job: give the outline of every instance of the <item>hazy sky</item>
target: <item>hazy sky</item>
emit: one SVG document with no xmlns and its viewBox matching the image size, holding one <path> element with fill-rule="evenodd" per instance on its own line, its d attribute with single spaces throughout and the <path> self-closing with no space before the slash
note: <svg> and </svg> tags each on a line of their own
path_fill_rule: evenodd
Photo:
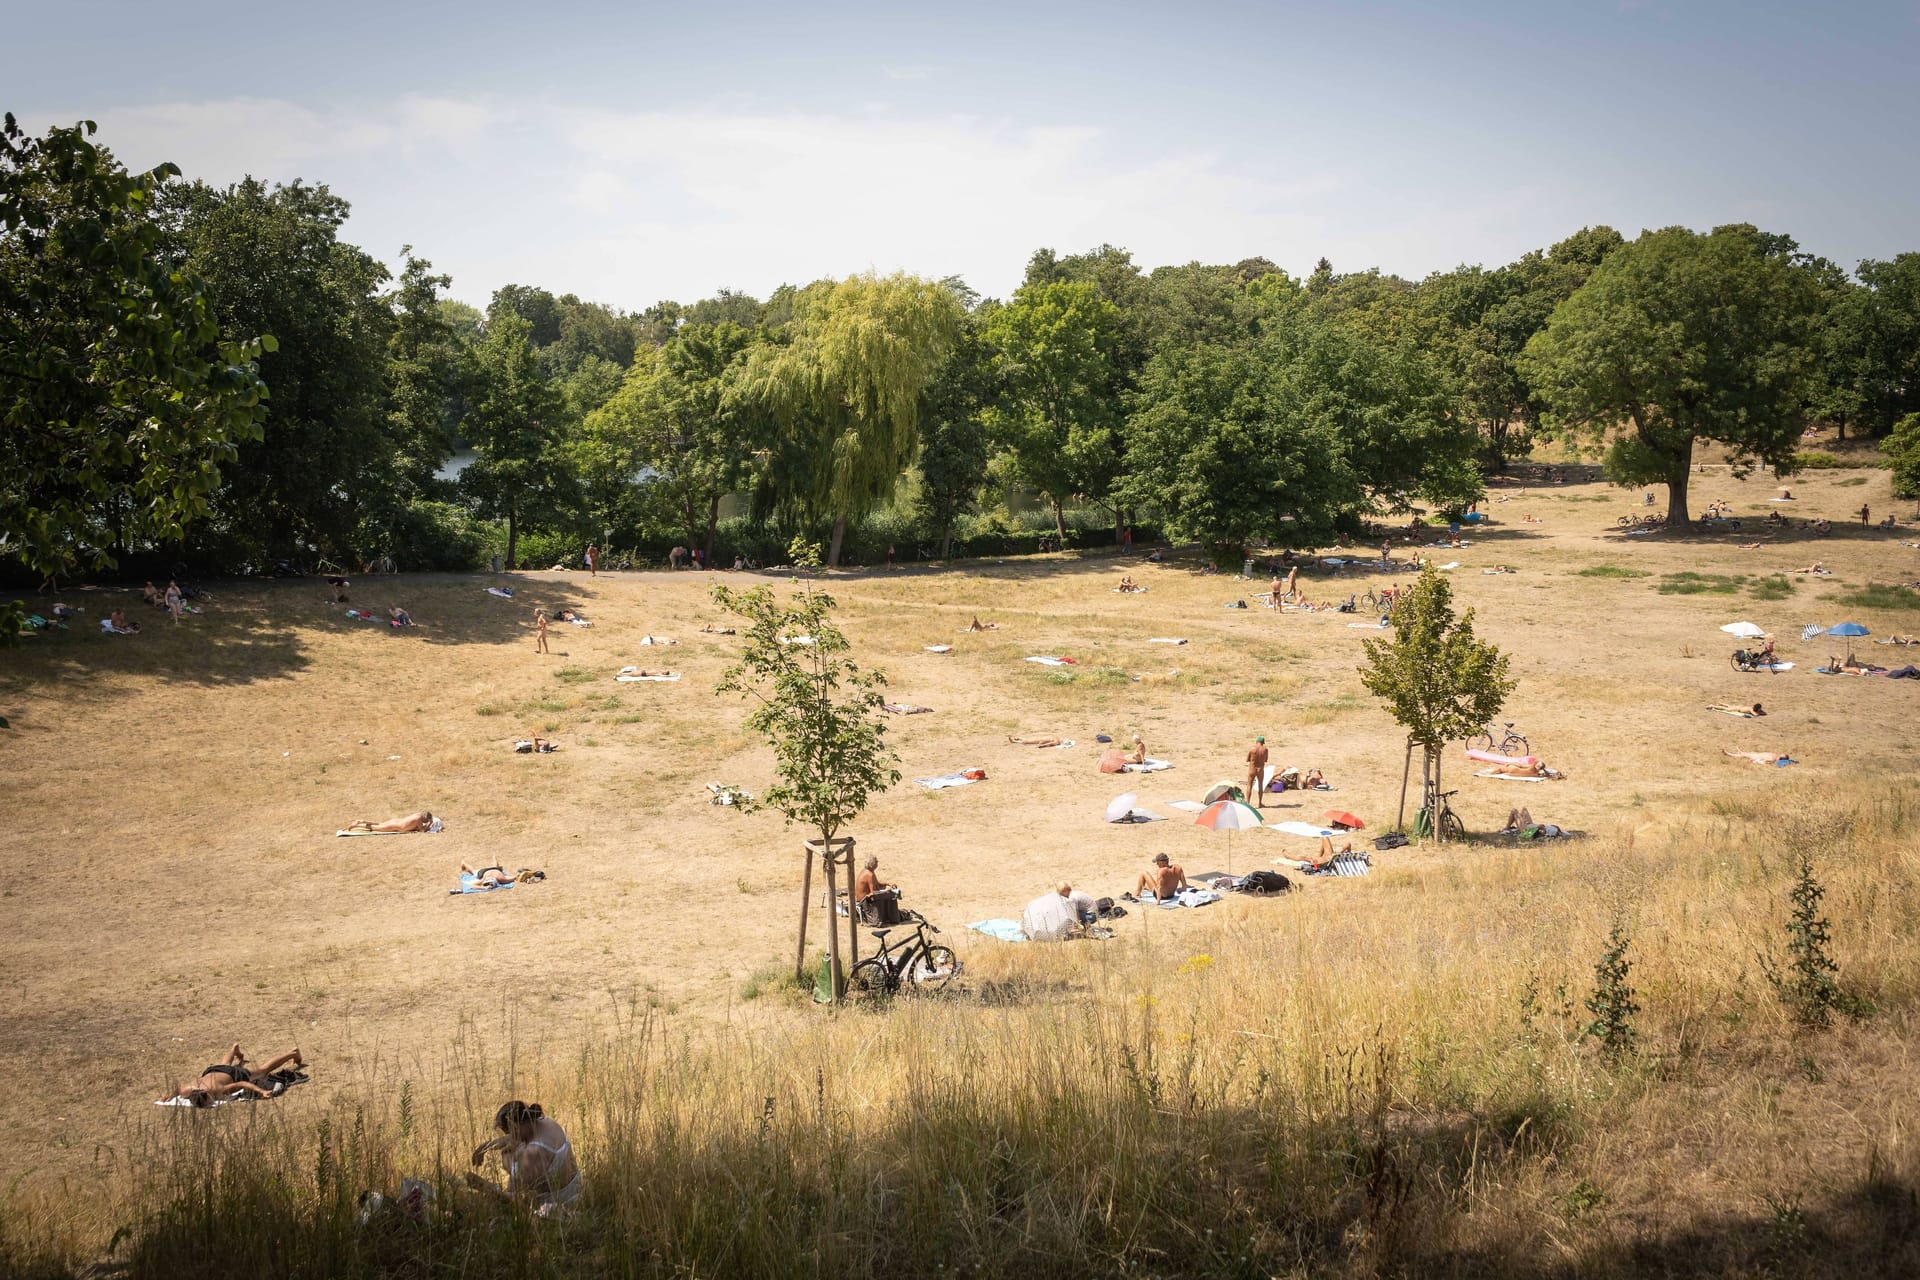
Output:
<svg viewBox="0 0 1920 1280">
<path fill-rule="evenodd" d="M 408 242 L 454 277 L 453 295 L 481 304 L 503 282 L 530 283 L 631 309 L 730 287 L 763 296 L 776 285 L 871 268 L 963 277 L 985 294 L 1006 295 L 1033 249 L 1125 245 L 1144 266 L 1264 255 L 1300 275 L 1324 254 L 1342 271 L 1372 266 L 1414 277 L 1463 262 L 1499 264 L 1597 221 L 1622 229 L 1751 221 L 1847 265 L 1920 246 L 1920 1 L 1731 4 L 1709 0 L 1416 4 L 944 4 L 425 2 L 218 5 L 195 0 L 15 0 L 0 30 L 0 105 L 36 129 L 86 116 L 132 168 L 172 159 L 192 177 L 323 181 L 354 204 L 347 236 L 390 264 Z"/>
</svg>

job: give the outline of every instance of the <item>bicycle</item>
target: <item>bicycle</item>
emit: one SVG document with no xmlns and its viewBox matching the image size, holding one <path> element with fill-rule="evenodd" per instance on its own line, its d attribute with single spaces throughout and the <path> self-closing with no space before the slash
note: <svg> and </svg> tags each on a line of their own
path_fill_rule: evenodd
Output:
<svg viewBox="0 0 1920 1280">
<path fill-rule="evenodd" d="M 1513 722 L 1504 722 L 1504 735 L 1497 741 L 1489 729 L 1468 740 L 1468 745 L 1486 751 L 1509 755 L 1531 755 L 1529 742 L 1526 736 L 1515 731 Z"/>
<path fill-rule="evenodd" d="M 1417 812 L 1415 822 L 1416 834 L 1424 835 L 1438 833 L 1443 841 L 1465 841 L 1467 837 L 1463 822 L 1450 807 L 1448 800 L 1457 790 L 1440 792 L 1430 780 L 1425 784 L 1422 808 Z"/>
<path fill-rule="evenodd" d="M 878 953 L 860 961 L 853 968 L 848 979 L 850 989 L 862 995 L 880 997 L 891 996 L 904 988 L 915 992 L 944 990 L 961 970 L 961 963 L 951 948 L 928 941 L 928 933 L 938 934 L 940 930 L 917 912 L 905 911 L 915 931 L 911 938 L 889 945 L 887 937 L 894 927 L 869 930 L 879 945 Z"/>
</svg>

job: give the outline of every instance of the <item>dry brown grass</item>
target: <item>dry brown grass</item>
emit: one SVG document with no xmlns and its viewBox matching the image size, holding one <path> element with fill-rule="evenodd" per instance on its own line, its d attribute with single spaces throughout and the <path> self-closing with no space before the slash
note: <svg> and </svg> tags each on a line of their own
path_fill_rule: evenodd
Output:
<svg viewBox="0 0 1920 1280">
<path fill-rule="evenodd" d="M 1884 1244 L 1886 1189 L 1920 1185 L 1912 1017 L 1920 974 L 1920 859 L 1907 766 L 1916 685 L 1808 675 L 1826 649 L 1796 643 L 1801 622 L 1839 618 L 1823 594 L 1907 577 L 1912 551 L 1857 526 L 1741 551 L 1742 534 L 1621 539 L 1607 527 L 1627 499 L 1589 485 L 1491 504 L 1498 526 L 1458 554 L 1457 593 L 1516 660 L 1513 717 L 1569 782 L 1520 786 L 1451 773 L 1469 829 L 1490 830 L 1515 803 L 1591 837 L 1551 847 L 1396 850 L 1365 880 L 1311 881 L 1283 899 L 1130 916 L 1110 944 L 1014 949 L 963 932 L 964 921 L 1010 914 L 1059 876 L 1116 896 L 1155 849 L 1198 871 L 1225 866 L 1225 842 L 1182 821 L 1109 828 L 1098 811 L 1121 786 L 1093 771 L 1094 733 L 1140 734 L 1180 767 L 1135 786 L 1148 807 L 1232 776 L 1255 731 L 1286 761 L 1323 767 L 1341 790 L 1323 800 L 1387 821 L 1399 786 L 1399 736 L 1359 689 L 1349 619 L 1222 609 L 1265 585 L 1148 566 L 1146 596 L 1111 595 L 1112 561 L 1096 558 L 833 579 L 855 647 L 890 672 L 893 695 L 939 709 L 894 725 L 907 777 L 984 764 L 991 782 L 935 795 L 903 783 L 855 831 L 969 961 L 967 993 L 891 1015 L 823 1016 L 750 976 L 791 955 L 798 840 L 773 817 L 710 808 L 704 782 L 766 783 L 766 758 L 710 689 L 731 642 L 697 634 L 712 614 L 696 575 L 521 575 L 515 603 L 487 597 L 477 577 L 357 585 L 357 602 L 403 601 L 426 626 L 414 636 L 345 621 L 307 585 L 228 586 L 204 617 L 116 641 L 79 633 L 9 656 L 0 695 L 17 728 L 0 746 L 17 849 L 0 910 L 11 1017 L 0 1024 L 0 1070 L 16 1080 L 79 1072 L 85 1091 L 9 1090 L 0 1106 L 32 1173 L 15 1203 L 91 1178 L 115 1189 L 29 1219 L 69 1242 L 98 1244 L 129 1205 L 157 1203 L 176 1144 L 225 1133 L 253 1148 L 310 1154 L 314 1124 L 358 1108 L 376 1136 L 365 1172 L 425 1170 L 470 1139 L 498 1096 L 539 1094 L 578 1133 L 599 1201 L 623 1225 L 700 1241 L 697 1195 L 783 1170 L 769 1202 L 834 1186 L 877 1213 L 923 1184 L 903 1141 L 961 1171 L 987 1169 L 970 1143 L 1005 1143 L 1027 1192 L 1025 1228 L 1073 1235 L 1073 1269 L 1236 1270 L 1228 1253 L 1154 1261 L 1169 1239 L 1118 1230 L 1104 1211 L 1194 1203 L 1268 1263 L 1587 1273 L 1644 1268 L 1862 1267 L 1841 1236 Z M 1777 944 L 1787 850 L 1800 840 L 1820 847 L 1843 979 L 1881 1012 L 1817 1037 L 1794 1032 L 1762 979 L 1756 954 Z M 223 1109 L 212 1128 L 145 1105 L 152 1092 L 237 1036 L 255 1053 L 300 1043 L 317 1081 L 271 1107 Z M 1576 1035 L 1594 960 L 1615 914 L 1630 921 L 1644 1053 L 1624 1072 L 1603 1069 Z M 1840 574 L 1783 602 L 1657 592 L 1661 574 L 1767 574 L 1817 556 Z M 1732 673 L 1716 625 L 1739 616 L 1770 626 L 1800 668 L 1778 677 Z M 547 884 L 476 899 L 445 897 L 459 861 L 545 865 Z M 1002 1219 L 960 1198 L 942 1256 L 1024 1270 L 1016 1244 L 965 1234 Z M 1795 481 L 1799 515 L 1888 504 L 1883 473 L 1846 488 L 1832 471 Z M 447 818 L 445 834 L 338 842 L 336 825 L 426 805 Z M 597 626 L 555 630 L 553 658 L 531 652 L 532 603 L 581 606 Z M 818 1265 L 891 1256 L 850 1208 Z M 1790 751 L 1807 763 L 1787 772 L 1720 760 L 1719 747 Z M 1236 871 L 1298 842 L 1262 831 L 1234 840 Z M 518 758 L 505 743 L 539 726 L 566 744 L 558 755 Z M 1005 734 L 1045 729 L 1080 739 L 1072 752 L 1009 747 Z M 678 685 L 611 683 L 624 662 L 684 670 Z M 1705 476 L 1696 493 L 1754 507 L 1767 491 Z M 1759 699 L 1775 714 L 1754 723 L 1706 714 L 1706 702 Z M 834 1144 L 807 1145 L 822 1096 L 845 1124 Z M 1047 651 L 1081 659 L 1070 679 L 1019 659 Z M 778 1160 L 751 1146 L 771 1097 Z M 1257 1241 L 1249 1224 L 1277 1199 L 1287 1216 Z M 1579 576 L 1595 563 L 1649 570 L 1646 579 Z M 636 647 L 643 632 L 679 637 L 677 649 Z M 957 637 L 976 611 L 1000 631 Z M 1166 1169 L 1150 1186 L 1125 1161 Z"/>
</svg>

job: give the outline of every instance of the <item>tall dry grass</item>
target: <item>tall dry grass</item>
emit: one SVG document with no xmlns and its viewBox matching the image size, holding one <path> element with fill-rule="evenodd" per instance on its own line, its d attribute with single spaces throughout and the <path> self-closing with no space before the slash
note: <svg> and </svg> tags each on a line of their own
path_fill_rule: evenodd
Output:
<svg viewBox="0 0 1920 1280">
<path fill-rule="evenodd" d="M 90 1258 L 141 1276 L 945 1275 L 1608 1274 L 1643 1271 L 1826 1275 L 1914 1274 L 1920 1267 L 1920 1092 L 1912 1057 L 1920 963 L 1920 800 L 1905 786 L 1866 784 L 1725 802 L 1665 824 L 1524 851 L 1465 848 L 1438 874 L 1379 872 L 1340 895 L 1220 906 L 1200 943 L 1146 926 L 1129 941 L 988 951 L 957 996 L 690 1031 L 632 1003 L 583 1049 L 549 1054 L 527 1008 L 495 1024 L 465 1023 L 431 1061 L 377 1060 L 313 1122 L 269 1105 L 153 1114 L 127 1133 L 115 1175 L 51 1198 L 13 1194 L 0 1217 L 0 1267 L 15 1275 L 64 1274 Z M 586 1198 L 567 1221 L 534 1221 L 466 1201 L 456 1184 L 497 1103 L 509 1095 L 541 1100 L 572 1134 L 586 1174 Z M 1844 985 L 1873 1004 L 1872 1017 L 1818 1034 L 1798 1029 L 1765 982 L 1760 957 L 1781 949 L 1790 852 L 1815 850 Z M 1630 932 L 1640 1053 L 1609 1067 L 1582 1034 L 1593 967 L 1615 918 Z M 425 1226 L 361 1226 L 357 1197 L 411 1174 L 434 1178 L 441 1195 Z"/>
</svg>

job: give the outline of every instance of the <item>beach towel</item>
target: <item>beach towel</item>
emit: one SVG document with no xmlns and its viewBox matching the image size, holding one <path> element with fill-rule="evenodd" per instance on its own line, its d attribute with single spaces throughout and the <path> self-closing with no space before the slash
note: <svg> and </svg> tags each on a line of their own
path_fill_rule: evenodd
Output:
<svg viewBox="0 0 1920 1280">
<path fill-rule="evenodd" d="M 1167 770 L 1173 767 L 1171 762 L 1160 759 L 1149 758 L 1142 762 L 1129 762 L 1123 765 L 1121 771 L 1135 773 L 1147 773 Z"/>
<path fill-rule="evenodd" d="M 460 887 L 449 891 L 450 896 L 484 893 L 513 888 L 516 882 L 511 880 L 495 884 L 487 883 L 476 877 L 463 873 L 460 877 Z"/>
<path fill-rule="evenodd" d="M 1536 756 L 1515 757 L 1482 749 L 1468 748 L 1465 753 L 1467 758 L 1484 763 L 1499 765 L 1511 765 L 1534 766 L 1540 762 Z"/>
<path fill-rule="evenodd" d="M 1184 645 L 1189 642 L 1184 638 L 1168 637 L 1150 637 L 1148 643 L 1158 643 L 1174 645 Z"/>
<path fill-rule="evenodd" d="M 664 646 L 677 645 L 679 641 L 669 638 L 644 635 L 638 643 L 643 646 Z"/>
<path fill-rule="evenodd" d="M 1124 594 L 1129 594 L 1146 593 L 1149 589 L 1144 586 L 1138 586 L 1131 588 L 1112 588 L 1113 593 Z"/>
<path fill-rule="evenodd" d="M 508 599 L 513 599 L 514 595 L 513 591 L 509 589 L 497 587 L 488 587 L 486 590 L 488 594 L 501 598 Z"/>
<path fill-rule="evenodd" d="M 815 638 L 809 635 L 798 635 L 794 636 L 778 636 L 779 643 L 783 645 L 796 646 L 812 646 L 816 643 Z"/>
<path fill-rule="evenodd" d="M 949 645 L 940 644 L 924 646 L 926 652 L 940 654 L 945 654 L 953 652 L 953 646 Z"/>
<path fill-rule="evenodd" d="M 615 679 L 619 682 L 676 682 L 681 679 L 681 675 L 677 673 L 665 674 L 634 674 L 630 668 L 616 675 Z"/>
<path fill-rule="evenodd" d="M 1390 625 L 1384 618 L 1380 621 L 1371 623 L 1347 623 L 1348 629 L 1387 629 Z"/>
<path fill-rule="evenodd" d="M 1028 940 L 1018 921 L 1004 918 L 994 918 L 968 924 L 967 928 L 1007 942 L 1024 943 Z"/>
<path fill-rule="evenodd" d="M 1313 838 L 1330 837 L 1341 834 L 1332 828 L 1319 826 L 1295 820 L 1272 824 L 1266 828 L 1298 836 Z"/>
<path fill-rule="evenodd" d="M 570 625 L 581 627 L 591 627 L 593 624 L 589 620 L 576 616 L 576 617 L 564 620 Z"/>
<path fill-rule="evenodd" d="M 1441 571 L 1449 571 L 1461 567 L 1461 562 L 1455 561 L 1438 566 Z"/>
<path fill-rule="evenodd" d="M 1478 777 L 1517 782 L 1542 782 L 1560 779 L 1560 775 L 1544 776 L 1517 776 L 1498 773 L 1492 770 L 1481 770 L 1473 775 Z"/>
<path fill-rule="evenodd" d="M 884 711 L 898 715 L 910 715 L 931 713 L 933 709 L 930 707 L 904 703 L 887 702 L 882 704 Z"/>
<path fill-rule="evenodd" d="M 1180 799 L 1167 802 L 1168 806 L 1184 812 L 1199 813 L 1204 811 L 1207 806 L 1195 801 Z"/>
<path fill-rule="evenodd" d="M 1047 747 L 1042 747 L 1038 749 L 1065 749 L 1077 746 L 1077 741 L 1072 739 L 1063 739 L 1062 741 Z"/>
<path fill-rule="evenodd" d="M 934 777 L 914 779 L 917 784 L 927 789 L 936 791 L 949 788 L 965 786 L 985 779 L 984 770 L 976 769 Z M 970 776 L 976 773 L 980 776 Z"/>
<path fill-rule="evenodd" d="M 1077 660 L 1072 658 L 1065 658 L 1047 655 L 1041 656 L 1030 656 L 1024 659 L 1028 662 L 1053 667 L 1057 667 L 1069 665 L 1077 665 Z"/>
<path fill-rule="evenodd" d="M 1178 892 L 1173 898 L 1156 902 L 1162 909 L 1172 909 L 1182 907 L 1195 908 L 1222 900 L 1223 895 L 1212 890 L 1189 887 Z"/>
</svg>

